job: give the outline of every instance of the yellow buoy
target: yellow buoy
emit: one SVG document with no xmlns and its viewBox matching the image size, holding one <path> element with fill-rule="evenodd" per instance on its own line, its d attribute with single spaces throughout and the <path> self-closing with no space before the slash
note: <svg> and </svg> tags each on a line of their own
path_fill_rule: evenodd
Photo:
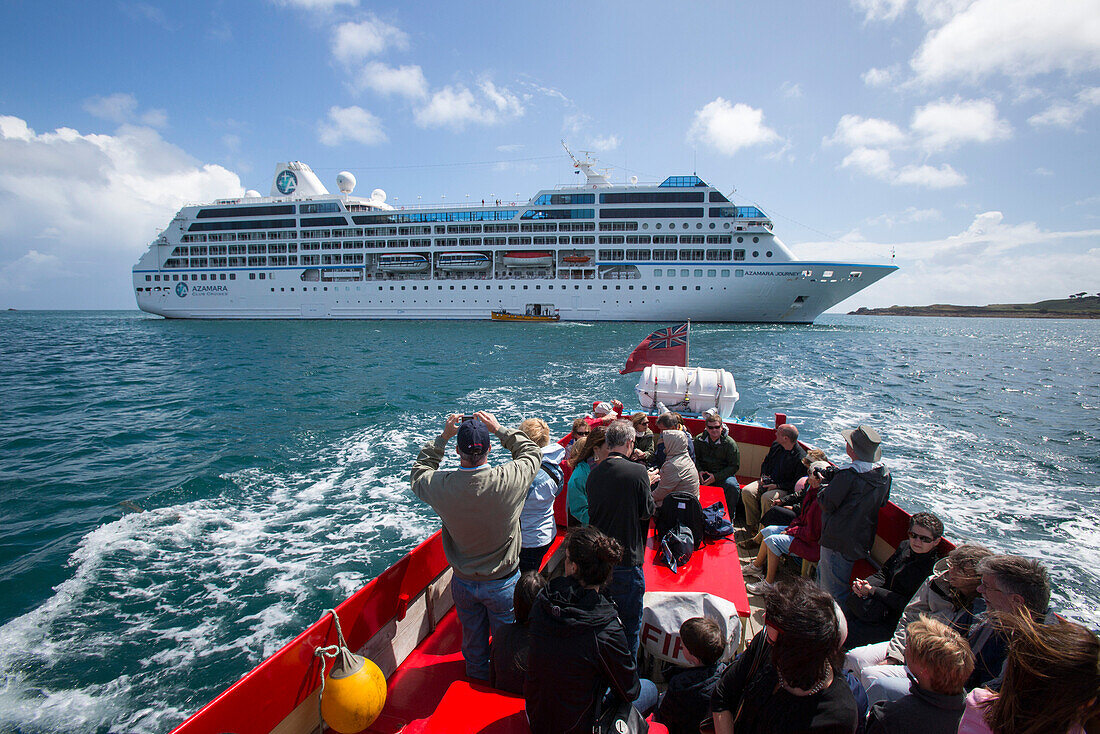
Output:
<svg viewBox="0 0 1100 734">
<path fill-rule="evenodd" d="M 352 653 L 345 647 L 341 647 L 335 659 L 332 670 L 325 678 L 321 699 L 321 714 L 328 726 L 341 734 L 355 734 L 365 729 L 375 721 L 385 705 L 387 689 L 385 677 L 377 665 L 370 660 Z"/>
</svg>

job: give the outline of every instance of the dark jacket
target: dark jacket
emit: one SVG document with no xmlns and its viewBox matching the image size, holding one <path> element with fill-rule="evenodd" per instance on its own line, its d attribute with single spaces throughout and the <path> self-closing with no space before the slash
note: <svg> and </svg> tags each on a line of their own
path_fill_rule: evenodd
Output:
<svg viewBox="0 0 1100 734">
<path fill-rule="evenodd" d="M 634 448 L 643 452 L 645 455 L 639 462 L 648 465 L 654 460 L 655 452 L 656 434 L 651 431 L 644 433 L 637 433 Z"/>
<path fill-rule="evenodd" d="M 670 734 L 698 734 L 701 722 L 709 715 L 711 695 L 725 667 L 724 663 L 686 668 L 676 668 L 667 675 L 667 690 L 660 703 L 657 713 L 657 720 L 667 726 Z"/>
<path fill-rule="evenodd" d="M 796 481 L 806 474 L 806 468 L 802 461 L 806 454 L 805 449 L 796 442 L 793 448 L 788 451 L 777 441 L 772 444 L 768 453 L 761 465 L 761 476 L 770 477 L 772 481 L 778 488 L 787 493 L 793 492 Z"/>
<path fill-rule="evenodd" d="M 818 501 L 822 509 L 822 530 L 819 542 L 821 546 L 842 554 L 845 559 L 853 561 L 867 558 L 875 540 L 879 509 L 885 506 L 889 498 L 891 483 L 889 469 L 877 463 L 871 470 L 860 473 L 851 466 L 837 472 L 830 482 L 823 485 L 818 494 Z"/>
<path fill-rule="evenodd" d="M 904 608 L 931 573 L 939 557 L 935 549 L 923 554 L 913 553 L 909 540 L 903 540 L 895 552 L 876 573 L 866 579 L 873 588 L 870 598 L 860 599 L 854 595 L 848 600 L 859 608 L 854 610 L 856 617 L 868 622 L 888 622 L 892 626 L 898 621 Z"/>
<path fill-rule="evenodd" d="M 608 458 L 592 469 L 585 484 L 588 497 L 589 523 L 605 534 L 618 540 L 624 548 L 623 566 L 639 566 L 643 563 L 646 538 L 649 522 L 655 511 L 655 504 L 651 493 L 648 473 L 643 465 L 631 461 L 619 452 L 612 452 Z"/>
<path fill-rule="evenodd" d="M 490 654 L 490 685 L 501 690 L 520 695 L 524 693 L 524 684 L 527 674 L 530 643 L 528 626 L 514 621 L 497 629 L 492 635 Z"/>
<path fill-rule="evenodd" d="M 728 433 L 727 429 L 723 427 L 719 440 L 711 443 L 706 429 L 693 439 L 695 455 L 695 463 L 700 472 L 706 471 L 714 475 L 714 485 L 721 486 L 727 478 L 735 476 L 739 468 L 740 463 L 739 450 L 735 441 Z"/>
<path fill-rule="evenodd" d="M 857 729 L 858 709 L 847 680 L 839 673 L 835 674 L 832 684 L 819 693 L 808 696 L 795 696 L 780 687 L 777 673 L 771 662 L 771 647 L 766 638 L 766 631 L 761 631 L 753 639 L 744 653 L 727 667 L 715 688 L 711 703 L 712 712 L 729 712 L 735 719 L 734 729 L 739 734 L 772 734 L 780 732 L 813 732 L 823 734 L 853 734 Z"/>
<path fill-rule="evenodd" d="M 536 599 L 529 624 L 530 630 L 529 672 L 524 689 L 527 713 L 533 734 L 551 734 L 590 733 L 599 712 L 598 703 L 609 686 L 614 691 L 607 671 L 614 675 L 619 685 L 632 700 L 641 692 L 635 663 L 613 603 L 595 589 L 584 589 L 573 577 L 559 577 L 552 580 Z"/>
<path fill-rule="evenodd" d="M 906 734 L 913 731 L 922 734 L 955 734 L 965 707 L 965 693 L 951 695 L 937 693 L 923 688 L 911 682 L 909 694 L 894 702 L 882 701 L 873 705 L 869 714 L 867 734 Z"/>
</svg>

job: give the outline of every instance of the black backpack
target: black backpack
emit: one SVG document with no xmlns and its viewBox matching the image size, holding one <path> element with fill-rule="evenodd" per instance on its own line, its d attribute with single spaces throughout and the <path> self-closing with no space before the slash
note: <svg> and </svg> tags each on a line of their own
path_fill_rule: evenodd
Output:
<svg viewBox="0 0 1100 734">
<path fill-rule="evenodd" d="M 674 572 L 689 561 L 693 551 L 701 547 L 704 541 L 704 516 L 700 502 L 693 494 L 685 492 L 675 492 L 665 497 L 657 513 L 656 520 L 657 534 L 661 551 L 659 555 Z"/>
<path fill-rule="evenodd" d="M 725 505 L 721 502 L 718 502 L 708 507 L 703 509 L 704 519 L 704 537 L 708 540 L 716 540 L 728 537 L 734 533 L 734 527 L 726 515 Z"/>
</svg>

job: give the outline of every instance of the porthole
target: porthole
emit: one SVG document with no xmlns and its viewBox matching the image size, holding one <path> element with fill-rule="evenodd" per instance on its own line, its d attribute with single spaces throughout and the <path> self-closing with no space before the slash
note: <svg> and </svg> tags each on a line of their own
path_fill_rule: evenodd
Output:
<svg viewBox="0 0 1100 734">
<path fill-rule="evenodd" d="M 723 228 L 725 229 L 729 229 L 730 227 L 730 223 L 726 222 L 727 223 L 723 223 Z"/>
<path fill-rule="evenodd" d="M 742 236 L 738 236 L 737 238 L 737 242 L 739 243 L 743 243 L 744 239 Z"/>
<path fill-rule="evenodd" d="M 760 242 L 759 241 L 759 237 L 755 236 L 753 238 L 753 242 L 756 243 Z"/>
<path fill-rule="evenodd" d="M 695 224 L 697 229 L 701 229 L 702 227 L 702 223 L 700 222 Z"/>
<path fill-rule="evenodd" d="M 773 252 L 771 251 L 766 251 L 766 253 L 765 253 L 767 258 L 771 258 L 773 254 Z"/>
<path fill-rule="evenodd" d="M 660 223 L 655 224 L 655 226 L 656 229 L 660 229 L 662 228 L 662 224 Z"/>
<path fill-rule="evenodd" d="M 752 256 L 755 258 L 759 257 L 759 251 L 753 251 Z"/>
<path fill-rule="evenodd" d="M 710 230 L 711 229 L 715 229 L 716 225 L 712 221 L 709 225 Z"/>
</svg>

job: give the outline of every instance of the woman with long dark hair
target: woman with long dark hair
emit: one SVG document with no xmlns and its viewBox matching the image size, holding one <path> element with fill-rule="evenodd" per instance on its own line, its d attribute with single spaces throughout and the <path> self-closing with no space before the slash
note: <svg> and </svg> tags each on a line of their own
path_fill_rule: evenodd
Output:
<svg viewBox="0 0 1100 734">
<path fill-rule="evenodd" d="M 567 496 L 569 513 L 576 524 L 585 524 L 589 523 L 586 482 L 591 469 L 608 455 L 605 439 L 605 427 L 598 425 L 590 428 L 586 437 L 572 446 L 567 462 L 572 470 L 567 486 Z"/>
<path fill-rule="evenodd" d="M 1084 723 L 1100 715 L 1097 698 L 1100 693 L 1100 637 L 1082 626 L 1065 620 L 1048 625 L 1038 623 L 1030 613 L 1002 616 L 999 621 L 1010 640 L 1004 676 L 999 693 L 983 688 L 975 688 L 967 698 L 965 711 L 958 730 L 959 734 L 1085 734 Z"/>
<path fill-rule="evenodd" d="M 565 576 L 555 578 L 537 598 L 530 620 L 529 672 L 524 689 L 528 719 L 534 734 L 590 734 L 601 712 L 618 699 L 621 690 L 643 713 L 656 706 L 657 690 L 652 682 L 639 678 L 634 658 L 614 604 L 601 591 L 622 557 L 622 545 L 591 526 L 581 526 L 571 530 L 566 540 Z"/>
</svg>

